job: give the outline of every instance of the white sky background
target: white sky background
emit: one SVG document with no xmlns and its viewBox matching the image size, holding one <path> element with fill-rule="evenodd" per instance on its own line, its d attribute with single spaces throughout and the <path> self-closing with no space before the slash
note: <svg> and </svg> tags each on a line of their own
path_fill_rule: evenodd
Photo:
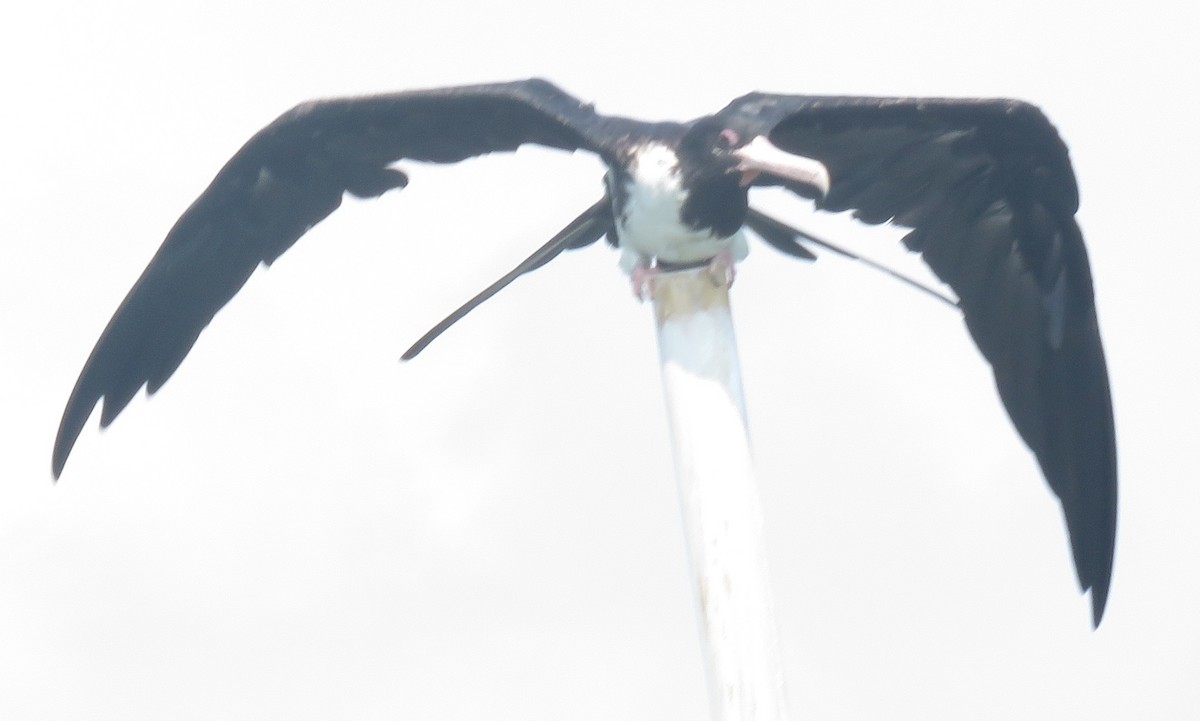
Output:
<svg viewBox="0 0 1200 721">
<path fill-rule="evenodd" d="M 634 303 L 611 250 L 598 246 L 561 258 L 496 297 L 407 365 L 395 361 L 409 343 L 598 198 L 601 170 L 594 158 L 528 150 L 444 169 L 411 165 L 410 188 L 368 203 L 350 201 L 220 312 L 175 376 L 151 402 L 138 398 L 105 434 L 86 428 L 59 484 L 50 483 L 50 449 L 63 404 L 95 339 L 174 221 L 250 134 L 302 99 L 543 75 L 609 113 L 686 120 L 753 89 L 795 93 L 1022 97 L 1042 105 L 1069 143 L 1078 178 L 1115 398 L 1122 488 L 1116 566 L 1107 619 L 1093 634 L 1086 600 L 1077 595 L 1061 513 L 996 398 L 989 373 L 954 312 L 891 280 L 833 257 L 805 266 L 756 245 L 733 295 L 795 719 L 1187 719 L 1200 701 L 1198 388 L 1195 200 L 1197 23 L 1185 4 L 934 3 L 563 4 L 207 2 L 24 4 L 0 26 L 0 66 L 8 99 L 0 124 L 0 309 L 0 719 L 699 719 L 708 711 L 648 309 Z M 782 200 L 779 213 L 885 257 L 899 258 L 893 233 L 807 219 L 809 205 Z"/>
</svg>

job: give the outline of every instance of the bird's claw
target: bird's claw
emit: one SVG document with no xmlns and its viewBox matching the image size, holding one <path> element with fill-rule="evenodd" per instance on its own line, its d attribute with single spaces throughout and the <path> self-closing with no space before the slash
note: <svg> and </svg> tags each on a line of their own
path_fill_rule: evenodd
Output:
<svg viewBox="0 0 1200 721">
<path fill-rule="evenodd" d="M 639 301 L 643 302 L 652 299 L 656 280 L 661 271 L 656 267 L 650 267 L 644 264 L 638 264 L 631 272 L 632 289 L 635 296 Z"/>
<path fill-rule="evenodd" d="M 707 271 L 715 285 L 727 288 L 731 287 L 736 277 L 735 263 L 731 251 L 727 249 L 723 250 L 711 259 L 707 267 Z"/>
</svg>

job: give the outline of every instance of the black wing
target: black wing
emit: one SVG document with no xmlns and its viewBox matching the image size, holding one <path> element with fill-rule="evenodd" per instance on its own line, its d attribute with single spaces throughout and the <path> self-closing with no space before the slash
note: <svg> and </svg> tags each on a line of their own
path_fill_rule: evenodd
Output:
<svg viewBox="0 0 1200 721">
<path fill-rule="evenodd" d="M 260 263 L 270 264 L 312 227 L 338 208 L 346 191 L 358 197 L 375 197 L 406 184 L 406 175 L 388 165 L 402 159 L 448 163 L 491 152 L 515 150 L 520 144 L 533 143 L 569 150 L 586 149 L 606 153 L 605 129 L 614 123 L 545 81 L 529 81 L 320 101 L 296 106 L 254 136 L 231 158 L 200 197 L 183 214 L 110 321 L 86 363 L 64 411 L 53 454 L 53 472 L 57 479 L 77 438 L 97 402 L 104 397 L 101 425 L 108 426 L 144 384 L 152 394 L 170 377 L 212 318 L 241 288 Z"/>
<path fill-rule="evenodd" d="M 1117 492 L 1115 436 L 1108 378 L 1094 305 L 1092 279 L 1081 233 L 1074 218 L 1079 194 L 1065 144 L 1038 108 L 1012 100 L 942 100 L 781 96 L 756 94 L 737 99 L 717 116 L 749 135 L 764 134 L 784 150 L 823 161 L 831 176 L 830 191 L 816 206 L 827 211 L 855 210 L 854 216 L 867 223 L 891 222 L 914 229 L 903 239 L 958 296 L 970 334 L 993 368 L 999 393 L 1020 435 L 1035 454 L 1064 511 L 1081 588 L 1091 591 L 1095 624 L 1102 618 L 1110 581 L 1115 537 Z"/>
</svg>

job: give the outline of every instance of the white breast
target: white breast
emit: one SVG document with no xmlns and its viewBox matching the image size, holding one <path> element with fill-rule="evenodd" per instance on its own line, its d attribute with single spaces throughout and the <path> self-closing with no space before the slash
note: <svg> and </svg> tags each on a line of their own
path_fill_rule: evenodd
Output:
<svg viewBox="0 0 1200 721">
<path fill-rule="evenodd" d="M 682 222 L 679 212 L 686 197 L 681 182 L 677 157 L 671 149 L 658 143 L 651 143 L 638 150 L 629 168 L 630 179 L 626 188 L 627 200 L 624 211 L 617 219 L 616 230 L 622 253 L 621 266 L 629 273 L 637 264 L 648 265 L 651 259 L 659 259 L 672 263 L 706 262 L 725 249 L 731 249 L 737 261 L 746 256 L 745 241 L 740 230 L 732 237 L 719 237 L 708 231 L 695 231 Z"/>
</svg>

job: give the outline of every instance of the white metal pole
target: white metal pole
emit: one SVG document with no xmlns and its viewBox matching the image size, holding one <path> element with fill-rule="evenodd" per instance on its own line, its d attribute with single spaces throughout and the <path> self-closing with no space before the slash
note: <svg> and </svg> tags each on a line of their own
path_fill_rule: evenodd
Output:
<svg viewBox="0 0 1200 721">
<path fill-rule="evenodd" d="M 663 383 L 690 563 L 697 582 L 702 641 L 713 721 L 787 721 L 782 665 L 765 556 L 762 507 L 753 471 L 742 385 L 727 286 L 715 282 L 706 268 L 660 274 L 656 276 L 653 297 Z"/>
</svg>

